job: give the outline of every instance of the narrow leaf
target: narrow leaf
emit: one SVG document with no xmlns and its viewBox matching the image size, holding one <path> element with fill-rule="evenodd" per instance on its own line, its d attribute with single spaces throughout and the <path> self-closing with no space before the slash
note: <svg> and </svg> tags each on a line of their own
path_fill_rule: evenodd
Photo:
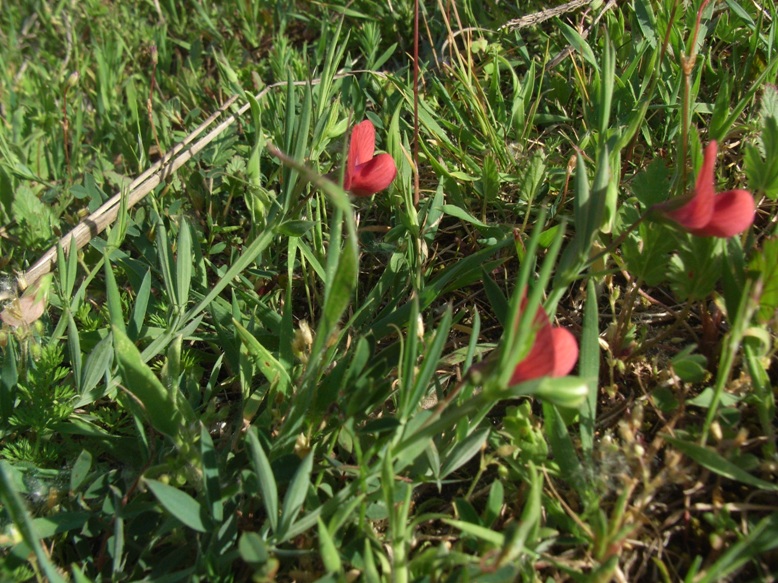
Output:
<svg viewBox="0 0 778 583">
<path fill-rule="evenodd" d="M 285 542 L 287 533 L 294 522 L 303 505 L 310 483 L 310 478 L 313 464 L 314 452 L 312 449 L 299 465 L 284 499 L 278 533 L 279 542 Z"/>
<path fill-rule="evenodd" d="M 205 497 L 209 507 L 210 516 L 216 524 L 221 523 L 224 517 L 223 510 L 222 495 L 219 474 L 219 469 L 217 453 L 212 438 L 204 425 L 201 425 L 200 438 L 200 452 L 203 471 L 203 482 Z"/>
<path fill-rule="evenodd" d="M 151 290 L 151 271 L 147 270 L 139 288 L 137 291 L 131 320 L 129 324 L 128 334 L 130 338 L 137 339 L 140 335 L 148 307 Z"/>
<path fill-rule="evenodd" d="M 599 340 L 598 298 L 593 277 L 588 279 L 587 292 L 579 360 L 579 372 L 582 379 L 588 384 L 588 394 L 581 410 L 581 425 L 580 430 L 582 448 L 587 457 L 591 457 L 593 449 L 599 374 L 600 355 Z"/>
<path fill-rule="evenodd" d="M 332 536 L 321 518 L 319 516 L 317 521 L 318 525 L 319 547 L 321 559 L 327 572 L 340 572 L 342 569 L 341 559 Z"/>
<path fill-rule="evenodd" d="M 279 389 L 284 393 L 291 384 L 291 380 L 284 366 L 244 327 L 239 322 L 233 318 L 233 323 L 240 339 L 248 351 L 253 360 L 267 380 L 272 383 L 279 383 Z"/>
<path fill-rule="evenodd" d="M 726 478 L 744 483 L 767 491 L 778 491 L 778 485 L 755 477 L 741 468 L 729 461 L 713 450 L 703 446 L 666 435 L 662 438 L 681 452 L 707 469 Z"/>
<path fill-rule="evenodd" d="M 137 348 L 118 327 L 112 326 L 113 333 L 115 353 L 123 386 L 129 392 L 141 403 L 153 427 L 159 431 L 171 437 L 177 436 L 184 422 L 184 418 L 175 401 L 172 397 L 175 393 L 169 393 L 147 364 L 142 360 L 141 355 Z"/>
<path fill-rule="evenodd" d="M 272 530 L 277 531 L 278 515 L 278 496 L 277 487 L 270 463 L 262 447 L 256 434 L 256 428 L 252 426 L 247 433 L 247 436 L 253 469 L 259 481 L 262 499 Z"/>
<path fill-rule="evenodd" d="M 114 350 L 113 349 L 113 339 L 110 334 L 97 343 L 87 357 L 85 365 L 83 369 L 80 385 L 80 393 L 83 400 L 104 376 L 109 371 L 113 361 Z M 82 406 L 83 404 L 80 400 L 77 406 Z"/>
<path fill-rule="evenodd" d="M 119 329 L 122 333 L 126 333 L 126 330 L 124 321 L 120 295 L 118 287 L 112 267 L 108 257 L 106 255 L 104 264 L 104 268 L 106 283 L 106 301 L 111 322 L 113 326 Z"/>
<path fill-rule="evenodd" d="M 153 479 L 145 479 L 145 482 L 162 506 L 172 515 L 185 525 L 190 528 L 199 532 L 208 532 L 209 526 L 205 519 L 205 513 L 201 505 L 193 498 L 188 494 L 178 489 Z"/>
<path fill-rule="evenodd" d="M 576 30 L 566 23 L 558 19 L 557 23 L 560 27 L 562 33 L 570 44 L 588 63 L 596 68 L 599 66 L 593 51 L 584 38 Z"/>
<path fill-rule="evenodd" d="M 193 267 L 192 242 L 190 227 L 185 219 L 181 218 L 179 234 L 177 245 L 176 266 L 176 288 L 178 304 L 178 311 L 183 312 L 188 301 Z"/>
<path fill-rule="evenodd" d="M 505 537 L 502 533 L 496 532 L 494 530 L 468 522 L 451 519 L 443 519 L 444 522 L 461 531 L 496 547 L 502 547 L 505 541 Z"/>
<path fill-rule="evenodd" d="M 464 441 L 458 442 L 447 456 L 446 454 L 440 474 L 442 478 L 444 478 L 469 461 L 472 457 L 478 453 L 488 437 L 489 433 L 489 428 L 482 428 L 471 433 Z"/>
</svg>

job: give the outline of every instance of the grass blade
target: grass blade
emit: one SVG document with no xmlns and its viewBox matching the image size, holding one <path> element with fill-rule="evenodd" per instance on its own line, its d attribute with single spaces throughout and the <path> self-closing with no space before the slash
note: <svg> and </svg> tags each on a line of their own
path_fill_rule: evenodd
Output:
<svg viewBox="0 0 778 583">
<path fill-rule="evenodd" d="M 311 450 L 302 461 L 297 469 L 287 492 L 284 498 L 279 525 L 277 533 L 277 539 L 281 542 L 287 540 L 288 531 L 293 524 L 302 507 L 309 488 L 314 455 L 315 450 Z"/>
<path fill-rule="evenodd" d="M 273 531 L 277 532 L 278 524 L 278 493 L 274 475 L 269 461 L 261 445 L 257 436 L 255 427 L 251 427 L 247 433 L 250 456 L 254 471 L 259 481 L 261 497 Z"/>
</svg>

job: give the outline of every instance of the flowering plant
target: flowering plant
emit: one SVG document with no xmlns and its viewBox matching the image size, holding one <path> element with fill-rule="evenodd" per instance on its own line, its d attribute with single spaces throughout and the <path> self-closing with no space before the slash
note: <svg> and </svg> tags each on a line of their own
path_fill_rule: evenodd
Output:
<svg viewBox="0 0 778 583">
<path fill-rule="evenodd" d="M 668 218 L 693 235 L 727 238 L 741 233 L 750 227 L 754 220 L 755 204 L 753 197 L 749 192 L 742 190 L 732 190 L 715 194 L 714 171 L 717 149 L 717 141 L 711 141 L 705 149 L 703 163 L 697 178 L 694 190 L 688 201 L 681 206 L 673 209 L 668 203 L 662 203 L 659 210 Z"/>
<path fill-rule="evenodd" d="M 352 131 L 344 182 L 344 189 L 357 196 L 370 196 L 388 187 L 396 176 L 397 172 L 394 160 L 389 154 L 385 153 L 374 155 L 375 147 L 375 128 L 371 121 L 365 120 L 355 126 Z"/>
</svg>

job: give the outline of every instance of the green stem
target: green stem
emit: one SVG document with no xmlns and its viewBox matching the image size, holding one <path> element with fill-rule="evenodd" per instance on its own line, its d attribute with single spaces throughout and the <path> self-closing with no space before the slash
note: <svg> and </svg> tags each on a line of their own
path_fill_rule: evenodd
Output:
<svg viewBox="0 0 778 583">
<path fill-rule="evenodd" d="M 694 30 L 689 49 L 689 58 L 681 56 L 681 64 L 684 77 L 682 100 L 682 105 L 681 134 L 679 148 L 679 160 L 681 174 L 680 189 L 685 190 L 688 170 L 685 162 L 687 155 L 689 130 L 691 125 L 691 75 L 696 64 L 697 52 L 696 46 L 701 24 L 702 13 L 710 0 L 703 0 L 698 11 Z"/>
<path fill-rule="evenodd" d="M 773 422 L 775 415 L 775 400 L 765 368 L 760 362 L 755 349 L 748 338 L 743 345 L 746 364 L 751 377 L 755 395 L 755 404 L 762 429 L 767 439 L 764 449 L 766 457 L 773 457 L 776 452 L 776 437 Z"/>
<path fill-rule="evenodd" d="M 741 300 L 734 318 L 732 320 L 732 327 L 726 338 L 722 348 L 721 362 L 718 370 L 714 392 L 704 423 L 700 440 L 700 444 L 704 446 L 705 444 L 726 384 L 730 376 L 734 364 L 734 360 L 758 303 L 752 294 L 754 285 L 752 280 L 747 280 L 743 287 Z"/>
</svg>

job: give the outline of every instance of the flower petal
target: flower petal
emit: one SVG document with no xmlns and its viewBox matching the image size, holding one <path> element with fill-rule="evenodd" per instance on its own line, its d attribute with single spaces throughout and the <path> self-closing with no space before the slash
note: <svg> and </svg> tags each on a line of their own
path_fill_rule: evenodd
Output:
<svg viewBox="0 0 778 583">
<path fill-rule="evenodd" d="M 375 146 L 375 130 L 374 126 L 370 120 L 364 120 L 353 128 L 351 136 L 349 151 L 349 162 L 353 162 L 356 167 L 367 162 L 373 157 Z"/>
<path fill-rule="evenodd" d="M 750 227 L 754 220 L 755 210 L 755 202 L 751 193 L 743 190 L 733 190 L 715 195 L 714 208 L 711 219 L 704 227 L 690 231 L 695 235 L 702 236 L 712 236 L 724 238 L 730 237 L 741 233 Z"/>
<path fill-rule="evenodd" d="M 532 347 L 529 353 L 515 368 L 509 384 L 514 385 L 540 377 L 552 375 L 555 369 L 554 352 L 554 336 L 552 327 L 545 312 L 540 308 L 535 319 L 535 324 L 540 326 L 535 336 Z"/>
<path fill-rule="evenodd" d="M 573 369 L 578 359 L 579 351 L 577 341 L 572 333 L 565 328 L 555 327 L 551 330 L 553 337 L 554 365 L 552 376 L 557 377 L 567 376 Z"/>
<path fill-rule="evenodd" d="M 695 187 L 696 195 L 706 200 L 711 200 L 715 192 L 715 165 L 717 154 L 717 143 L 714 139 L 707 146 L 704 153 L 703 163 L 696 180 Z"/>
<path fill-rule="evenodd" d="M 696 180 L 693 198 L 684 205 L 677 209 L 667 212 L 667 216 L 686 229 L 692 231 L 705 227 L 711 219 L 713 213 L 715 190 L 715 164 L 718 144 L 712 140 L 705 149 L 703 163 Z"/>
<path fill-rule="evenodd" d="M 396 177 L 397 171 L 395 163 L 393 159 L 389 154 L 384 153 L 376 156 L 367 162 L 357 166 L 353 175 L 347 188 L 351 193 L 357 196 L 369 196 L 387 188 Z"/>
</svg>

